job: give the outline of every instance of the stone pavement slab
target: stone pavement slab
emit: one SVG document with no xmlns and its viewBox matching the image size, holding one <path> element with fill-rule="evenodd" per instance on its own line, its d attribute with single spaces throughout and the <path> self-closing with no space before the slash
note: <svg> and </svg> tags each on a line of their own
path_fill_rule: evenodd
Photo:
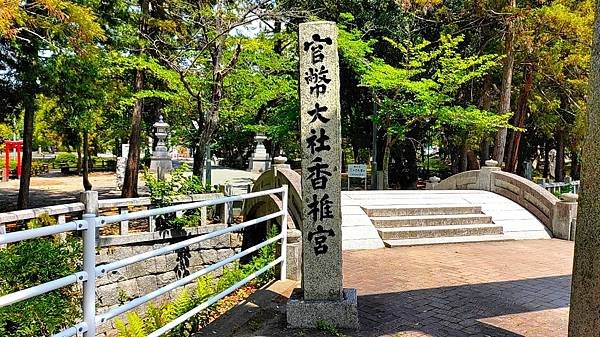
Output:
<svg viewBox="0 0 600 337">
<path fill-rule="evenodd" d="M 568 310 L 573 252 L 573 243 L 561 240 L 526 240 L 520 241 L 489 242 L 407 247 L 378 250 L 344 251 L 344 286 L 357 288 L 359 316 L 361 327 L 359 331 L 337 331 L 345 336 L 442 337 L 465 336 L 514 337 L 562 337 L 567 335 Z M 243 326 L 227 336 L 245 337 L 254 336 L 276 337 L 291 336 L 332 336 L 331 332 L 315 330 L 291 330 L 286 328 L 284 306 L 286 293 L 262 308 Z"/>
</svg>

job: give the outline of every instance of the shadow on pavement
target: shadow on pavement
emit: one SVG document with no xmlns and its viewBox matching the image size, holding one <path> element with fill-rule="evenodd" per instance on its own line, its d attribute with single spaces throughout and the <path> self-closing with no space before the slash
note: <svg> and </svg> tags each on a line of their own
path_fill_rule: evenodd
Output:
<svg viewBox="0 0 600 337">
<path fill-rule="evenodd" d="M 402 292 L 375 294 L 359 296 L 358 302 L 361 327 L 359 331 L 338 331 L 345 336 L 418 336 L 449 337 L 472 336 L 509 337 L 556 336 L 556 332 L 544 331 L 544 322 L 528 322 L 529 326 L 539 327 L 539 332 L 526 336 L 483 322 L 482 319 L 494 317 L 568 307 L 571 275 L 546 277 L 415 290 Z M 249 337 L 254 336 L 277 337 L 292 336 L 331 336 L 331 333 L 310 329 L 288 329 L 286 325 L 285 310 L 286 297 L 266 289 L 252 296 L 262 296 L 270 299 L 256 302 L 251 309 L 247 304 L 218 319 L 196 336 L 215 336 L 214 326 L 227 326 L 229 331 L 219 330 L 219 336 Z M 251 296 L 248 302 L 254 302 Z M 234 319 L 233 316 L 243 316 Z"/>
</svg>

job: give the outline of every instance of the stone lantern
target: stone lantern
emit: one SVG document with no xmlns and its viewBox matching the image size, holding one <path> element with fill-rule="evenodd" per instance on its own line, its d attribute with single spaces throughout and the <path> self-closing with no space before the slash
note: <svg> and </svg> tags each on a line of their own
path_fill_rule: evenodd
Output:
<svg viewBox="0 0 600 337">
<path fill-rule="evenodd" d="M 152 154 L 150 168 L 151 171 L 155 172 L 159 180 L 164 179 L 165 175 L 173 169 L 171 158 L 165 143 L 165 140 L 168 135 L 169 128 L 169 124 L 163 121 L 163 116 L 161 115 L 158 122 L 153 125 L 154 129 L 154 133 L 157 139 L 157 145 L 155 149 Z"/>
<path fill-rule="evenodd" d="M 254 152 L 250 160 L 249 167 L 250 171 L 259 172 L 263 172 L 269 170 L 271 166 L 271 160 L 270 156 L 267 152 L 265 147 L 263 143 L 267 138 L 263 133 L 257 133 L 255 137 L 257 144 Z"/>
</svg>

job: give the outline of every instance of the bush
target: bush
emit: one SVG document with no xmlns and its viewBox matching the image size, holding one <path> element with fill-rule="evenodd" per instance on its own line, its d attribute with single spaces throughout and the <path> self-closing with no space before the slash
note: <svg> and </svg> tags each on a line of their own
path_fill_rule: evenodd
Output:
<svg viewBox="0 0 600 337">
<path fill-rule="evenodd" d="M 48 173 L 45 166 L 43 165 L 48 165 L 42 162 L 34 161 L 32 162 L 31 171 L 31 175 L 34 176 L 40 176 L 46 173 Z"/>
<path fill-rule="evenodd" d="M 81 242 L 71 236 L 65 241 L 61 241 L 57 238 L 46 237 L 22 241 L 11 245 L 0 251 L 0 295 L 16 292 L 46 282 L 70 275 L 80 270 L 81 262 Z M 22 337 L 47 336 L 58 332 L 67 327 L 74 325 L 81 318 L 79 298 L 79 292 L 73 287 L 67 287 L 14 304 L 0 309 L 0 336 Z M 55 223 L 55 220 L 46 214 L 28 224 L 31 229 Z"/>
<path fill-rule="evenodd" d="M 73 153 L 67 152 L 62 152 L 57 154 L 54 160 L 55 165 L 59 166 L 63 163 L 67 163 L 69 166 L 73 166 L 77 165 L 77 155 Z"/>
<path fill-rule="evenodd" d="M 175 196 L 183 195 L 209 193 L 211 192 L 211 187 L 203 184 L 201 178 L 194 176 L 184 176 L 184 174 L 189 168 L 185 163 L 171 172 L 170 176 L 163 180 L 158 180 L 152 172 L 145 171 L 144 174 L 146 185 L 149 190 L 152 204 L 158 207 L 163 207 L 171 205 Z M 197 225 L 200 223 L 198 214 L 193 214 L 187 215 L 182 218 L 177 218 L 172 214 L 159 216 L 156 218 L 158 227 L 163 227 L 160 229 L 171 228 L 180 228 L 192 224 Z"/>
</svg>

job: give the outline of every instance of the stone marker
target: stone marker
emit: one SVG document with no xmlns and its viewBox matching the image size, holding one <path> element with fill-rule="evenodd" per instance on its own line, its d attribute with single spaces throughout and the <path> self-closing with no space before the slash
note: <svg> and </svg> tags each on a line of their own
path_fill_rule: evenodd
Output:
<svg viewBox="0 0 600 337">
<path fill-rule="evenodd" d="M 287 311 L 288 324 L 293 327 L 316 327 L 319 320 L 343 328 L 358 328 L 356 289 L 343 289 L 342 285 L 341 176 L 341 142 L 339 76 L 339 66 L 337 50 L 337 28 L 334 22 L 312 22 L 301 24 L 299 29 L 300 97 L 302 164 L 302 233 L 303 257 L 302 290 L 296 289 L 288 302 Z"/>
</svg>

